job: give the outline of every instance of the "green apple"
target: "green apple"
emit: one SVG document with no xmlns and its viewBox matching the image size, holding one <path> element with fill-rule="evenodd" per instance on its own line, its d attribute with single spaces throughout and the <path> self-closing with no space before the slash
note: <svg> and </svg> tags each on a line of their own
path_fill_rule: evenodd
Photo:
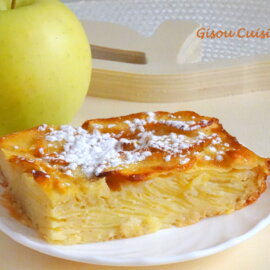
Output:
<svg viewBox="0 0 270 270">
<path fill-rule="evenodd" d="M 11 0 L 0 0 L 0 136 L 16 131 L 32 127 L 43 123 L 52 124 L 62 124 L 70 122 L 82 103 L 89 87 L 91 72 L 91 55 L 89 43 L 85 33 L 80 23 L 76 17 L 64 4 L 57 0 L 17 0 L 15 8 L 11 10 Z"/>
</svg>

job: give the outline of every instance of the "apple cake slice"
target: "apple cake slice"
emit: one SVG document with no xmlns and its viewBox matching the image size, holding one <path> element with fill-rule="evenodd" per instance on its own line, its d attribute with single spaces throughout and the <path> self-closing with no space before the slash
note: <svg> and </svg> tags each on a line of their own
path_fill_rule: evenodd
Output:
<svg viewBox="0 0 270 270">
<path fill-rule="evenodd" d="M 216 118 L 203 117 L 193 112 L 184 111 L 175 113 L 161 112 L 140 113 L 116 118 L 88 120 L 81 127 L 63 126 L 50 126 L 44 125 L 0 138 L 0 168 L 16 201 L 43 238 L 53 244 L 74 244 L 132 237 L 142 235 L 173 226 L 186 226 L 207 217 L 230 213 L 255 201 L 266 188 L 266 178 L 269 173 L 269 160 L 258 156 L 237 142 L 236 138 L 228 134 Z"/>
</svg>

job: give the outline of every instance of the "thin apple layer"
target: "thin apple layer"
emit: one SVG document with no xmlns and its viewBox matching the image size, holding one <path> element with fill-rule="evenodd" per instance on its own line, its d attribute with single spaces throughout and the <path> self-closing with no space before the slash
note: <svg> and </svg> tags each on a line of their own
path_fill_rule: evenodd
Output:
<svg viewBox="0 0 270 270">
<path fill-rule="evenodd" d="M 173 226 L 183 226 L 195 223 L 204 218 L 218 215 L 231 213 L 236 209 L 242 208 L 250 198 L 257 198 L 262 190 L 258 191 L 265 178 L 256 179 L 256 173 L 248 171 L 224 172 L 213 172 L 203 171 L 200 176 L 196 172 L 192 172 L 186 175 L 170 175 L 144 182 L 137 187 L 131 186 L 126 186 L 120 191 L 114 192 L 110 192 L 105 196 L 99 197 L 94 204 L 88 201 L 85 195 L 76 197 L 69 201 L 64 205 L 60 205 L 53 209 L 52 213 L 53 219 L 50 230 L 50 236 L 46 236 L 47 240 L 56 243 L 63 243 L 67 244 L 78 243 L 92 242 L 131 237 L 138 236 L 154 232 L 163 228 L 167 228 Z M 99 188 L 103 191 L 109 188 L 105 181 L 101 181 Z M 62 232 L 63 228 L 66 233 Z"/>
<path fill-rule="evenodd" d="M 7 177 L 11 190 L 38 230 L 47 241 L 56 244 L 70 244 L 92 242 L 138 236 L 154 232 L 160 229 L 172 226 L 183 226 L 195 223 L 204 218 L 229 213 L 241 208 L 251 201 L 255 200 L 264 189 L 265 178 L 263 174 L 258 176 L 257 169 L 249 170 L 230 170 L 232 171 L 207 169 L 199 170 L 194 169 L 187 173 L 169 173 L 158 178 L 142 182 L 137 185 L 126 185 L 119 191 L 111 191 L 104 178 L 90 184 L 87 191 L 75 194 L 69 197 L 64 196 L 64 200 L 54 203 L 40 193 L 41 190 L 30 175 L 18 175 L 7 165 L 4 173 Z"/>
<path fill-rule="evenodd" d="M 216 119 L 203 117 L 191 112 L 180 112 L 173 114 L 158 111 L 157 113 L 139 114 L 120 118 L 91 120 L 83 125 L 84 129 L 67 126 L 59 127 L 50 127 L 46 125 L 10 135 L 0 139 L 0 167 L 16 200 L 42 237 L 52 244 L 72 244 L 102 241 L 132 237 L 142 235 L 173 226 L 184 226 L 195 223 L 204 218 L 230 213 L 255 201 L 266 188 L 265 180 L 269 173 L 268 160 L 258 156 L 240 144 L 223 129 Z"/>
</svg>

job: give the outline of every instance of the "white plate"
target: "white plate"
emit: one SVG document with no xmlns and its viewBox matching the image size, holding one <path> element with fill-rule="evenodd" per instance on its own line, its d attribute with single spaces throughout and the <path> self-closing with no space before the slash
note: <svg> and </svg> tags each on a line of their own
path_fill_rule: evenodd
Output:
<svg viewBox="0 0 270 270">
<path fill-rule="evenodd" d="M 206 219 L 196 224 L 182 228 L 173 228 L 160 231 L 156 233 L 136 238 L 88 244 L 67 246 L 51 245 L 41 240 L 33 230 L 21 224 L 10 216 L 5 208 L 0 207 L 0 229 L 7 235 L 16 241 L 28 247 L 40 252 L 57 257 L 80 262 L 104 265 L 127 266 L 140 266 L 166 264 L 190 260 L 210 255 L 222 251 L 239 243 L 250 237 L 270 223 L 270 189 L 266 189 L 268 190 L 260 197 L 258 201 L 251 205 L 230 215 L 216 217 Z"/>
</svg>

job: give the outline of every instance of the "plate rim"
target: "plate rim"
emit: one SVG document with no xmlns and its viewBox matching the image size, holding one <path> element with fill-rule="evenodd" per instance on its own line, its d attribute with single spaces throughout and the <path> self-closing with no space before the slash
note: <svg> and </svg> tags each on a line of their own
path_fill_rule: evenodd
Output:
<svg viewBox="0 0 270 270">
<path fill-rule="evenodd" d="M 212 255 L 223 251 L 239 244 L 243 242 L 257 233 L 263 229 L 270 224 L 270 212 L 266 217 L 258 221 L 250 230 L 245 233 L 238 236 L 232 238 L 226 241 L 212 247 L 189 252 L 178 255 L 162 257 L 163 258 L 154 257 L 140 258 L 140 260 L 132 258 L 124 259 L 125 258 L 117 259 L 109 259 L 105 257 L 95 256 L 90 256 L 86 259 L 87 258 L 78 258 L 77 256 L 67 255 L 65 253 L 58 250 L 54 250 L 50 249 L 47 246 L 40 248 L 40 244 L 33 241 L 29 241 L 28 237 L 9 228 L 5 223 L 1 222 L 1 215 L 0 218 L 0 230 L 6 235 L 16 242 L 24 246 L 41 253 L 58 258 L 76 262 L 79 262 L 89 264 L 109 266 L 150 266 L 163 265 L 184 262 L 193 260 Z"/>
</svg>

